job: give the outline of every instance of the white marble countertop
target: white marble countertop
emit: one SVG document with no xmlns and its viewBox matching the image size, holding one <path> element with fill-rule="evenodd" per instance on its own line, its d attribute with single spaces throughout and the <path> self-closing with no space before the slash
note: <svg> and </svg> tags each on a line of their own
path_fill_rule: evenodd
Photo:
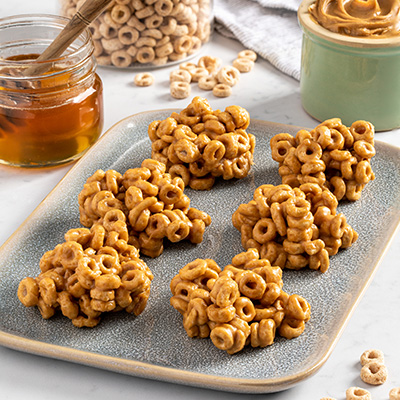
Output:
<svg viewBox="0 0 400 400">
<path fill-rule="evenodd" d="M 344 399 L 346 389 L 351 386 L 361 386 L 369 389 L 373 399 L 388 399 L 389 389 L 400 385 L 400 313 L 400 290 L 386 290 L 387 287 L 395 288 L 400 286 L 398 268 L 400 256 L 400 232 L 395 236 L 373 280 L 358 305 L 330 357 L 316 374 L 293 388 L 280 393 L 265 395 L 242 395 L 189 387 L 138 378 L 105 371 L 98 369 L 28 354 L 0 346 L 0 396 L 2 400 L 27 398 L 31 400 L 56 398 L 60 400 L 67 399 L 107 399 L 117 396 L 121 399 L 131 398 L 166 399 L 235 399 L 243 396 L 250 398 L 311 400 L 329 396 L 338 399 Z M 237 104 L 246 108 L 254 118 L 295 125 L 313 127 L 317 122 L 309 117 L 301 107 L 298 81 L 284 75 L 263 60 L 258 60 L 253 71 L 248 74 L 243 74 L 231 97 L 224 99 L 209 98 L 212 107 L 222 109 L 231 104 Z M 25 170 L 0 166 L 0 245 L 4 243 L 23 222 L 70 168 L 70 166 L 40 170 Z M 99 68 L 105 91 L 105 130 L 125 117 L 142 111 L 164 108 L 183 108 L 189 100 L 175 100 L 169 96 L 168 76 L 173 67 L 153 71 L 157 82 L 150 88 L 137 88 L 132 84 L 134 72 Z M 389 373 L 388 382 L 375 388 L 360 381 L 358 360 L 363 350 L 377 348 L 384 352 Z M 2 0 L 0 6 L 0 16 L 29 13 L 58 13 L 57 0 L 18 0 L 8 1 Z M 240 43 L 215 35 L 211 43 L 202 51 L 206 54 L 217 55 L 227 64 L 231 63 L 239 51 L 243 49 Z M 377 139 L 400 147 L 400 129 L 376 134 Z M 205 94 L 193 86 L 192 96 Z"/>
</svg>

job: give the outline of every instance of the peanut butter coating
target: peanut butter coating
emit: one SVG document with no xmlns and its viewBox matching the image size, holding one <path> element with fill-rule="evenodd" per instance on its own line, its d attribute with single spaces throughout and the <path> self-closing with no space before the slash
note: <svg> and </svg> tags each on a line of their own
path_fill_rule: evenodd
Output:
<svg viewBox="0 0 400 400">
<path fill-rule="evenodd" d="M 310 13 L 317 23 L 330 31 L 355 37 L 387 37 L 400 36 L 400 0 L 318 0 L 309 7 Z"/>
</svg>

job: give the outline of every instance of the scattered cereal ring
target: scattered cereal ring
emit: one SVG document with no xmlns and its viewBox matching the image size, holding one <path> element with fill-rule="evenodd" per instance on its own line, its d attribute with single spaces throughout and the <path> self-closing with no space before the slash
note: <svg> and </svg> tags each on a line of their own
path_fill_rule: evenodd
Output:
<svg viewBox="0 0 400 400">
<path fill-rule="evenodd" d="M 232 90 L 231 86 L 227 84 L 220 83 L 213 87 L 213 94 L 217 97 L 228 97 L 232 94 Z"/>
<path fill-rule="evenodd" d="M 244 57 L 242 58 L 238 58 L 233 61 L 233 66 L 238 69 L 241 73 L 243 73 L 251 71 L 254 66 L 254 60 L 253 62 L 250 58 L 246 58 Z"/>
<path fill-rule="evenodd" d="M 384 355 L 382 351 L 377 349 L 369 349 L 371 350 L 367 350 L 361 355 L 360 360 L 361 365 L 363 366 L 370 362 L 374 361 L 382 363 L 384 363 Z"/>
<path fill-rule="evenodd" d="M 211 75 L 207 75 L 209 76 L 204 76 L 199 79 L 198 84 L 199 88 L 203 90 L 212 90 L 218 83 L 217 79 L 213 76 Z"/>
<path fill-rule="evenodd" d="M 371 400 L 371 396 L 370 392 L 362 388 L 358 387 L 351 387 L 346 390 L 346 400 Z"/>
<path fill-rule="evenodd" d="M 201 79 L 199 78 L 205 77 L 209 75 L 209 73 L 206 68 L 201 67 L 197 67 L 193 69 L 190 72 L 192 79 L 193 82 L 197 82 Z"/>
<path fill-rule="evenodd" d="M 257 57 L 257 54 L 253 51 L 249 49 L 246 49 L 238 53 L 238 58 L 247 58 L 253 61 L 256 61 Z"/>
<path fill-rule="evenodd" d="M 400 400 L 400 387 L 395 387 L 397 388 L 392 388 L 389 393 L 389 399 L 392 400 Z"/>
<path fill-rule="evenodd" d="M 139 73 L 135 76 L 134 81 L 135 85 L 138 86 L 142 87 L 151 86 L 154 82 L 154 77 L 151 73 L 147 72 L 143 72 L 145 73 Z"/>
<path fill-rule="evenodd" d="M 190 94 L 191 91 L 190 84 L 186 82 L 172 82 L 170 86 L 170 90 L 171 96 L 177 99 L 182 99 L 187 98 Z"/>
<path fill-rule="evenodd" d="M 190 83 L 192 78 L 191 75 L 189 71 L 184 69 L 177 69 L 179 70 L 175 70 L 170 73 L 170 82 L 185 82 Z"/>
<path fill-rule="evenodd" d="M 239 80 L 240 74 L 239 70 L 236 68 L 232 66 L 223 66 L 218 72 L 216 76 L 217 79 L 219 83 L 228 84 L 226 85 L 232 86 L 236 85 Z"/>
<path fill-rule="evenodd" d="M 363 366 L 361 370 L 360 375 L 361 379 L 366 383 L 373 385 L 381 385 L 386 381 L 387 377 L 387 369 L 385 365 L 377 361 L 371 361 Z"/>
</svg>

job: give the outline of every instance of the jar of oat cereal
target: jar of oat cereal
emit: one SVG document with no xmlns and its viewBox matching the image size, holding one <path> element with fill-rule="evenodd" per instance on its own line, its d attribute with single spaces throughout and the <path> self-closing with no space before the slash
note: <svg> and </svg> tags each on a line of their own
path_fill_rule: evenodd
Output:
<svg viewBox="0 0 400 400">
<path fill-rule="evenodd" d="M 134 67 L 152 67 L 169 65 L 180 62 L 196 54 L 202 46 L 210 40 L 213 28 L 213 0 L 114 0 L 108 8 L 90 26 L 95 47 L 95 55 L 100 65 L 111 66 L 123 68 Z M 85 0 L 61 0 L 62 12 L 64 16 L 70 17 L 78 10 Z"/>
</svg>

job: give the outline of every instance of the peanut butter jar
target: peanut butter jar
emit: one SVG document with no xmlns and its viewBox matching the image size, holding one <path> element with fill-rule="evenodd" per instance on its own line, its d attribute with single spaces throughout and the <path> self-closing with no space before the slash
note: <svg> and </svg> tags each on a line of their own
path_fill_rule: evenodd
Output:
<svg viewBox="0 0 400 400">
<path fill-rule="evenodd" d="M 319 24 L 311 14 L 309 8 L 316 0 L 303 0 L 298 11 L 298 20 L 303 31 L 300 86 L 302 105 L 306 112 L 316 119 L 321 121 L 334 117 L 340 117 L 345 125 L 350 125 L 354 121 L 362 119 L 367 120 L 374 124 L 376 130 L 381 131 L 388 130 L 400 127 L 400 34 L 388 34 L 385 29 L 384 34 L 362 35 L 351 36 L 339 30 L 335 32 Z"/>
<path fill-rule="evenodd" d="M 103 90 L 102 83 L 96 72 L 97 63 L 93 54 L 94 49 L 89 30 L 84 31 L 59 58 L 43 62 L 36 61 L 37 57 L 44 51 L 69 21 L 64 17 L 45 15 L 21 15 L 0 19 L 0 163 L 12 166 L 25 167 L 39 167 L 52 166 L 72 161 L 80 157 L 97 139 L 101 133 L 103 125 Z"/>
</svg>

